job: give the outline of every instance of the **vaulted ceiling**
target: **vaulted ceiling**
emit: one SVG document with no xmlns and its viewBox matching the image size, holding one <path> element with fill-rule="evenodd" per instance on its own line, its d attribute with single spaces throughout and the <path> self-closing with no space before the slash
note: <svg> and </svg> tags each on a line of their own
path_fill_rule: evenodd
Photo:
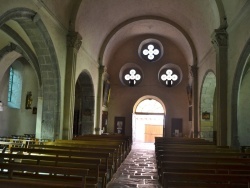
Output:
<svg viewBox="0 0 250 188">
<path fill-rule="evenodd" d="M 192 65 L 197 60 L 202 59 L 205 54 L 211 47 L 211 37 L 210 37 L 214 30 L 220 26 L 220 16 L 216 1 L 200 0 L 158 0 L 154 1 L 150 0 L 114 0 L 97 1 L 95 0 L 84 0 L 80 5 L 76 19 L 75 26 L 76 30 L 80 33 L 83 38 L 83 47 L 97 62 L 100 57 L 101 63 L 106 64 L 108 57 L 117 46 L 128 38 L 144 34 L 152 34 L 167 38 L 176 44 L 182 51 L 186 57 L 187 61 Z"/>
<path fill-rule="evenodd" d="M 211 36 L 214 30 L 222 26 L 224 21 L 230 22 L 234 14 L 233 7 L 238 7 L 243 6 L 246 0 L 242 0 L 230 2 L 226 0 L 136 0 L 73 0 L 52 0 L 43 0 L 42 2 L 48 7 L 65 26 L 80 33 L 83 42 L 82 47 L 96 62 L 106 65 L 109 57 L 116 48 L 129 38 L 145 34 L 152 34 L 167 38 L 176 44 L 182 51 L 190 65 L 194 64 L 201 61 L 212 47 L 211 40 Z"/>
</svg>

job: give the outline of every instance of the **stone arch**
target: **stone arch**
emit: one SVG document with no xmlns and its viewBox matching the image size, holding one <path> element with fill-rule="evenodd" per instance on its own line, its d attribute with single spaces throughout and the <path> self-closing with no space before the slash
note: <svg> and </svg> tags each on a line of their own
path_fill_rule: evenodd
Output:
<svg viewBox="0 0 250 188">
<path fill-rule="evenodd" d="M 200 136 L 205 139 L 212 141 L 214 136 L 213 135 L 215 129 L 214 126 L 214 113 L 215 115 L 214 109 L 215 97 L 216 81 L 216 77 L 214 73 L 210 69 L 205 75 L 203 80 L 202 89 L 201 87 L 200 102 Z M 210 117 L 207 119 L 203 118 L 203 115 L 205 115 L 205 113 L 208 113 Z"/>
<path fill-rule="evenodd" d="M 164 110 L 164 114 L 166 114 L 166 109 L 165 105 L 162 100 L 155 96 L 150 95 L 146 95 L 142 97 L 137 100 L 133 107 L 133 113 L 137 112 L 136 111 L 137 106 L 144 100 L 149 99 L 153 99 L 160 103 L 162 106 Z"/>
<path fill-rule="evenodd" d="M 169 19 L 158 16 L 139 16 L 137 17 L 131 18 L 127 20 L 126 20 L 118 25 L 108 34 L 103 43 L 100 50 L 99 57 L 99 63 L 102 64 L 103 62 L 103 58 L 105 51 L 106 48 L 109 43 L 114 35 L 121 29 L 126 26 L 132 23 L 143 20 L 155 20 L 170 24 L 178 30 L 179 30 L 181 34 L 185 37 L 189 44 L 192 52 L 193 60 L 193 64 L 196 64 L 197 54 L 194 44 L 191 38 L 188 34 L 181 26 Z"/>
<path fill-rule="evenodd" d="M 242 134 L 240 138 L 240 134 L 244 132 L 244 128 L 249 135 L 249 130 L 246 126 L 242 127 L 243 122 L 247 123 L 247 125 L 249 125 L 249 121 L 245 121 L 248 116 L 244 113 L 248 113 L 250 109 L 243 109 L 245 108 L 249 108 L 248 101 L 250 100 L 246 100 L 246 95 L 248 94 L 249 97 L 250 92 L 247 86 L 248 85 L 250 80 L 249 76 L 250 64 L 250 39 L 249 39 L 246 44 L 242 52 L 238 62 L 233 81 L 232 92 L 232 101 L 231 105 L 232 109 L 231 114 L 231 123 L 232 121 L 231 128 L 231 143 L 232 147 L 238 148 L 240 145 L 245 144 L 249 144 L 249 140 L 248 142 L 244 139 L 246 135 Z M 246 92 L 245 96 L 242 91 Z M 248 110 L 248 112 L 247 112 L 243 110 Z M 242 113 L 244 114 L 239 114 Z"/>
<path fill-rule="evenodd" d="M 94 110 L 95 105 L 94 88 L 93 82 L 89 72 L 85 71 L 83 71 L 79 76 L 76 82 L 75 91 L 75 101 L 74 118 L 73 135 L 76 136 L 87 134 L 92 134 L 94 130 L 94 116 L 95 108 Z"/>
<path fill-rule="evenodd" d="M 28 48 L 28 52 L 24 50 L 23 49 L 23 48 L 13 43 L 10 43 L 10 44 L 6 46 L 0 50 L 0 62 L 1 67 L 2 67 L 0 71 L 0 81 L 4 72 L 5 72 L 12 62 L 14 62 L 17 57 L 21 57 L 25 58 L 26 61 L 30 63 L 30 64 L 34 69 L 37 75 L 39 84 L 41 88 L 42 83 L 41 82 L 41 74 L 39 70 L 39 67 L 37 59 L 32 51 Z M 5 59 L 9 59 L 8 60 L 6 63 Z M 4 64 L 1 63 L 2 62 L 4 62 Z M 18 35 L 17 39 L 19 37 Z M 25 45 L 24 43 L 23 45 Z"/>
<path fill-rule="evenodd" d="M 59 71 L 58 62 L 53 44 L 49 34 L 43 22 L 40 18 L 38 14 L 34 11 L 27 8 L 15 8 L 5 12 L 5 13 L 0 16 L 0 27 L 2 27 L 7 21 L 11 20 L 15 20 L 23 29 L 26 33 L 34 47 L 37 57 L 39 67 L 39 71 L 41 75 L 41 87 L 39 97 L 41 99 L 42 107 L 42 115 L 40 125 L 40 127 L 37 127 L 37 132 L 39 132 L 39 138 L 43 138 L 52 139 L 59 138 L 60 134 L 60 121 L 59 117 L 60 105 L 60 75 Z"/>
<path fill-rule="evenodd" d="M 164 124 L 165 119 L 166 109 L 164 103 L 158 97 L 150 95 L 146 95 L 138 99 L 134 105 L 133 108 L 132 134 L 133 142 L 154 142 L 155 139 L 154 136 L 163 136 L 165 131 L 165 122 Z"/>
</svg>

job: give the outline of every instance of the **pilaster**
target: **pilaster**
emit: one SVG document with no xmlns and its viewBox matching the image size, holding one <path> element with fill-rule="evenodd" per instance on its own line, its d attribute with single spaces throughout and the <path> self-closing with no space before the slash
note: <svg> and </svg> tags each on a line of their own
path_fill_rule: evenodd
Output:
<svg viewBox="0 0 250 188">
<path fill-rule="evenodd" d="M 228 35 L 225 29 L 216 29 L 213 34 L 212 37 L 212 42 L 216 50 L 216 103 L 216 110 L 217 114 L 216 115 L 215 124 L 217 128 L 217 145 L 222 146 L 226 146 L 227 144 L 227 86 L 228 74 L 227 76 L 228 54 Z"/>
<path fill-rule="evenodd" d="M 100 134 L 101 132 L 101 123 L 102 107 L 103 87 L 103 74 L 104 74 L 106 70 L 105 66 L 100 65 L 99 68 L 98 83 L 97 100 L 96 120 L 95 131 L 94 129 L 95 133 L 96 134 Z"/>
<path fill-rule="evenodd" d="M 65 78 L 64 99 L 64 104 L 63 135 L 63 139 L 72 139 L 73 135 L 73 129 L 74 113 L 75 93 L 75 78 L 77 53 L 82 43 L 82 38 L 77 32 L 71 31 L 70 31 L 67 36 L 67 52 L 66 67 Z"/>
<path fill-rule="evenodd" d="M 198 99 L 198 68 L 196 64 L 190 67 L 190 72 L 192 79 L 192 98 L 188 100 L 192 100 L 189 102 L 192 104 L 192 125 L 195 139 L 196 138 L 198 137 L 198 131 L 199 133 L 198 126 L 198 100 L 193 100 L 194 99 Z"/>
</svg>

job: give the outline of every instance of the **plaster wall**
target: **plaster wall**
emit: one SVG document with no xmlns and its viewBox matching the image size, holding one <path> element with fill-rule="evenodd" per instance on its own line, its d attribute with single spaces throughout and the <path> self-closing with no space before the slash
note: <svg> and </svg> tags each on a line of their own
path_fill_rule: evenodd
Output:
<svg viewBox="0 0 250 188">
<path fill-rule="evenodd" d="M 234 115 L 234 110 L 230 107 L 232 106 L 232 102 L 238 102 L 236 101 L 232 101 L 232 92 L 235 92 L 235 88 L 233 88 L 234 77 L 237 73 L 236 72 L 237 64 L 239 63 L 239 59 L 246 44 L 250 37 L 250 27 L 249 23 L 250 17 L 250 3 L 248 0 L 237 14 L 232 14 L 235 16 L 230 24 L 227 30 L 229 36 L 228 43 L 229 48 L 228 49 L 228 143 L 230 146 L 231 142 L 231 130 L 232 126 L 238 126 L 236 125 L 232 125 L 232 120 L 231 116 Z"/>
<path fill-rule="evenodd" d="M 94 118 L 93 116 L 94 121 L 94 125 L 96 125 L 96 117 L 98 113 L 96 112 L 100 111 L 100 108 L 98 108 L 97 103 L 96 101 L 100 100 L 98 97 L 97 93 L 98 91 L 98 82 L 99 76 L 98 78 L 99 72 L 99 64 L 92 59 L 85 51 L 84 48 L 81 47 L 78 52 L 77 56 L 75 80 L 77 83 L 77 80 L 79 76 L 83 71 L 88 73 L 90 75 L 93 86 L 94 98 Z"/>
<path fill-rule="evenodd" d="M 164 38 L 157 36 L 149 36 L 148 35 L 128 39 L 127 42 L 120 46 L 114 54 L 107 70 L 110 75 L 111 89 L 110 102 L 108 105 L 109 110 L 108 123 L 108 132 L 114 132 L 114 118 L 117 116 L 125 117 L 125 135 L 132 135 L 132 116 L 133 108 L 138 99 L 146 95 L 150 95 L 155 96 L 162 100 L 166 108 L 166 130 L 167 136 L 170 136 L 171 124 L 171 118 L 183 118 L 183 134 L 188 136 L 190 129 L 188 122 L 188 100 L 186 92 L 186 88 L 188 81 L 188 68 L 186 60 L 180 50 L 170 41 Z M 138 55 L 138 49 L 140 42 L 150 37 L 157 39 L 162 42 L 165 51 L 163 56 L 159 61 L 152 63 L 141 60 Z M 127 87 L 122 84 L 119 79 L 119 72 L 122 66 L 127 63 L 135 63 L 141 67 L 144 75 L 144 78 L 138 87 Z M 158 72 L 163 65 L 168 63 L 176 64 L 181 68 L 183 75 L 182 82 L 177 86 L 170 88 L 162 85 L 158 80 Z"/>
<path fill-rule="evenodd" d="M 0 121 L 1 119 L 0 128 L 0 136 L 20 135 L 27 134 L 35 134 L 36 126 L 36 114 L 32 114 L 32 109 L 25 109 L 26 97 L 27 92 L 30 91 L 32 92 L 32 108 L 37 107 L 38 89 L 38 81 L 33 69 L 28 63 L 22 63 L 18 62 L 13 64 L 13 67 L 21 73 L 23 82 L 22 81 L 22 86 L 21 105 L 20 109 L 10 108 L 8 107 L 7 102 L 4 102 L 4 110 L 0 114 Z M 2 96 L 1 96 L 3 101 L 8 101 L 9 76 L 9 72 L 6 71 L 0 85 L 1 85 Z"/>
<path fill-rule="evenodd" d="M 54 46 L 55 51 L 58 63 L 59 72 L 60 78 L 60 97 L 61 99 L 60 110 L 62 113 L 60 113 L 60 126 L 62 130 L 63 115 L 62 117 L 63 112 L 63 106 L 64 108 L 63 102 L 64 94 L 65 70 L 67 49 L 66 42 L 65 38 L 67 34 L 67 31 L 63 25 L 61 24 L 62 20 L 58 20 L 56 16 L 52 14 L 52 12 L 47 10 L 40 1 L 33 1 L 21 0 L 19 1 L 7 1 L 5 2 L 5 6 L 1 6 L 0 9 L 0 14 L 1 14 L 7 11 L 5 10 L 10 10 L 14 8 L 22 8 L 24 7 L 32 10 L 38 13 L 39 16 L 46 28 L 49 34 L 51 39 Z M 25 36 L 23 31 L 21 27 L 20 26 L 16 26 L 13 22 L 9 22 L 9 24 L 12 28 L 16 30 L 16 32 L 22 34 L 20 35 L 23 39 L 30 47 L 30 48 L 34 50 L 34 49 L 29 40 L 33 40 Z M 58 14 L 55 11 L 54 14 Z M 60 134 L 59 137 L 61 136 Z"/>
</svg>

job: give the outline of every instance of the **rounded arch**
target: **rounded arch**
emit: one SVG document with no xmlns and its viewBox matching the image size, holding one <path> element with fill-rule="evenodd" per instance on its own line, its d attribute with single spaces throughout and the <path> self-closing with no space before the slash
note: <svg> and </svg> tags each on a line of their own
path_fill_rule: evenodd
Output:
<svg viewBox="0 0 250 188">
<path fill-rule="evenodd" d="M 169 19 L 158 16 L 139 16 L 137 17 L 131 18 L 127 20 L 126 20 L 118 25 L 108 34 L 106 38 L 105 38 L 100 50 L 99 57 L 99 63 L 102 64 L 105 51 L 105 50 L 107 47 L 113 36 L 120 30 L 124 27 L 130 24 L 138 21 L 147 20 L 154 20 L 169 24 L 178 30 L 186 39 L 191 49 L 193 59 L 193 63 L 194 65 L 196 64 L 197 54 L 194 44 L 191 38 L 188 34 L 181 26 Z"/>
<path fill-rule="evenodd" d="M 85 70 L 80 73 L 80 74 L 77 79 L 75 89 L 75 99 L 74 120 L 73 132 L 74 136 L 77 136 L 87 134 L 92 134 L 94 130 L 94 114 L 95 108 L 94 110 L 95 105 L 94 88 L 92 78 L 89 72 Z"/>
<path fill-rule="evenodd" d="M 30 49 L 28 50 L 29 52 L 26 51 L 21 47 L 13 43 L 10 43 L 10 44 L 6 46 L 0 50 L 0 64 L 2 68 L 1 67 L 0 74 L 0 81 L 3 74 L 5 72 L 12 62 L 14 62 L 17 58 L 21 57 L 25 58 L 26 61 L 30 63 L 30 64 L 34 69 L 38 78 L 39 85 L 41 88 L 42 83 L 41 78 L 41 72 L 39 71 L 39 67 L 37 59 L 34 54 Z M 25 45 L 24 43 L 23 45 Z"/>
<path fill-rule="evenodd" d="M 1 81 L 4 74 L 12 63 L 19 58 L 23 56 L 19 53 L 15 51 L 12 51 L 7 53 L 6 48 L 3 48 L 0 52 L 0 58 L 1 56 L 0 63 L 1 67 L 0 72 L 0 79 Z"/>
<path fill-rule="evenodd" d="M 164 104 L 158 97 L 149 95 L 147 95 L 138 99 L 134 105 L 133 110 L 133 117 L 132 132 L 133 141 L 136 142 L 149 142 L 154 143 L 155 140 L 155 136 L 163 136 L 165 124 L 164 122 L 166 111 L 165 105 Z"/>
<path fill-rule="evenodd" d="M 213 71 L 209 70 L 208 70 L 205 75 L 203 79 L 200 97 L 200 136 L 205 139 L 213 141 L 214 136 L 213 136 L 215 128 L 214 121 L 215 117 L 214 119 L 215 110 L 214 112 L 215 102 L 215 97 L 216 81 L 216 77 Z"/>
<path fill-rule="evenodd" d="M 241 117 L 239 116 L 240 112 L 240 111 L 244 112 L 243 107 L 244 106 L 247 108 L 248 107 L 246 103 L 243 105 L 242 103 L 244 100 L 244 96 L 242 92 L 241 91 L 245 90 L 246 94 L 249 96 L 250 91 L 247 88 L 246 83 L 250 81 L 249 79 L 250 61 L 250 39 L 249 39 L 246 44 L 242 52 L 238 62 L 233 81 L 232 91 L 232 95 L 231 112 L 231 143 L 232 147 L 238 148 L 244 141 L 244 139 L 240 137 L 239 133 L 240 135 L 239 129 L 244 129 L 241 124 L 241 121 L 244 121 L 244 119 L 246 111 Z M 249 134 L 248 130 L 245 132 Z M 247 123 L 246 121 L 247 125 L 250 125 Z"/>
<path fill-rule="evenodd" d="M 39 126 L 37 126 L 37 137 L 40 138 L 54 139 L 60 137 L 60 119 L 59 117 L 61 97 L 60 92 L 60 75 L 59 71 L 58 62 L 52 40 L 43 22 L 38 14 L 34 11 L 27 8 L 15 8 L 7 11 L 0 16 L 0 27 L 2 27 L 7 21 L 11 20 L 15 20 L 23 29 L 26 33 L 34 47 L 37 56 L 39 67 L 39 71 L 41 74 L 41 78 L 42 86 L 40 89 L 39 99 L 40 97 L 43 108 L 42 106 L 42 116 L 40 119 Z M 36 44 L 39 43 L 39 45 Z"/>
<path fill-rule="evenodd" d="M 135 104 L 133 108 L 133 113 L 136 113 L 136 110 L 138 106 L 142 101 L 147 100 L 153 99 L 154 100 L 161 104 L 162 107 L 164 111 L 164 116 L 166 113 L 166 108 L 162 100 L 155 96 L 149 95 L 145 95 L 147 96 L 144 96 L 138 99 Z"/>
</svg>

